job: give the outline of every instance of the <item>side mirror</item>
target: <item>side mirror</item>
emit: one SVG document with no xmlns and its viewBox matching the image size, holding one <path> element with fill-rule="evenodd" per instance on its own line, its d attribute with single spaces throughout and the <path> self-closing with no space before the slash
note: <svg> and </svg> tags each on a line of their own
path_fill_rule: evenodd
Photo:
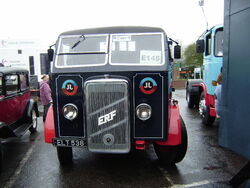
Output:
<svg viewBox="0 0 250 188">
<path fill-rule="evenodd" d="M 53 61 L 54 51 L 53 49 L 49 49 L 47 50 L 48 58 L 49 62 Z"/>
<path fill-rule="evenodd" d="M 204 51 L 204 40 L 197 40 L 196 43 L 196 52 L 199 53 L 203 53 Z"/>
<path fill-rule="evenodd" d="M 174 45 L 174 58 L 176 59 L 180 59 L 181 57 L 181 46 L 180 45 L 176 45 L 175 47 Z"/>
</svg>

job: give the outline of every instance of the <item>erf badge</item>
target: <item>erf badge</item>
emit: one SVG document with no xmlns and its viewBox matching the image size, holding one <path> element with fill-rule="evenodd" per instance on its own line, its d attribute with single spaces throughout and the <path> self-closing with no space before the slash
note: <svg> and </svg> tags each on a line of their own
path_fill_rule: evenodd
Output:
<svg viewBox="0 0 250 188">
<path fill-rule="evenodd" d="M 151 94 L 155 92 L 157 88 L 157 84 L 155 80 L 149 77 L 144 78 L 142 81 L 141 79 L 140 85 L 139 87 L 141 91 L 145 94 Z"/>
<path fill-rule="evenodd" d="M 75 81 L 71 80 L 66 80 L 62 85 L 62 90 L 64 93 L 65 94 L 69 96 L 72 96 L 76 94 L 78 87 L 78 86 Z"/>
</svg>

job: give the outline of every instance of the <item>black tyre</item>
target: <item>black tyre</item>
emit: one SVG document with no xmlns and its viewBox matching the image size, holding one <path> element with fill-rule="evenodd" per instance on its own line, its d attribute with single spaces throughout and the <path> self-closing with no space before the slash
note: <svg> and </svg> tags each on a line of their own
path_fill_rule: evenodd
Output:
<svg viewBox="0 0 250 188">
<path fill-rule="evenodd" d="M 0 174 L 2 171 L 3 157 L 2 149 L 2 145 L 0 141 Z"/>
<path fill-rule="evenodd" d="M 186 99 L 188 107 L 189 108 L 193 108 L 195 104 L 195 97 L 191 95 L 190 94 L 188 91 L 188 87 L 186 90 Z"/>
<path fill-rule="evenodd" d="M 157 156 L 160 162 L 165 165 L 167 166 L 172 165 L 181 161 L 182 161 L 186 154 L 188 143 L 188 139 L 186 127 L 184 122 L 182 118 L 181 119 L 181 140 L 181 144 L 177 146 L 163 146 L 155 144 L 154 143 L 154 148 Z"/>
<path fill-rule="evenodd" d="M 181 161 L 182 161 L 186 154 L 188 145 L 188 137 L 187 133 L 186 126 L 182 118 L 183 117 L 179 117 L 181 118 L 181 130 L 182 128 L 181 132 L 182 130 L 181 135 L 182 133 L 181 138 L 181 144 L 178 146 L 176 146 L 177 150 L 177 156 L 175 162 L 176 163 L 180 162 Z"/>
<path fill-rule="evenodd" d="M 30 132 L 33 133 L 37 132 L 38 121 L 37 120 L 37 114 L 34 108 L 33 107 L 31 114 L 32 112 L 30 119 L 31 117 L 30 121 L 31 119 L 32 125 L 29 129 Z"/>
<path fill-rule="evenodd" d="M 203 91 L 200 96 L 199 109 L 199 113 L 201 117 L 202 121 L 203 124 L 209 126 L 211 126 L 213 123 L 215 119 L 215 117 L 214 116 L 210 116 L 210 110 L 209 106 L 206 106 L 205 101 L 205 96 Z"/>
<path fill-rule="evenodd" d="M 72 148 L 70 147 L 57 147 L 57 153 L 58 159 L 61 164 L 68 164 L 72 163 L 73 154 L 72 153 Z"/>
</svg>

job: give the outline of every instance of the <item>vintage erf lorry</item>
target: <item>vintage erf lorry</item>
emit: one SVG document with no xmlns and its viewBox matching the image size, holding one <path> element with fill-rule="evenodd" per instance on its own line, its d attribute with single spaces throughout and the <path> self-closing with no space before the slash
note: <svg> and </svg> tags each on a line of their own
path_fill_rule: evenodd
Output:
<svg viewBox="0 0 250 188">
<path fill-rule="evenodd" d="M 160 161 L 168 165 L 179 162 L 184 158 L 187 148 L 187 134 L 185 125 L 180 115 L 177 101 L 171 99 L 172 90 L 171 85 L 171 58 L 168 38 L 162 29 L 149 27 L 110 27 L 104 28 L 78 30 L 62 33 L 57 40 L 51 72 L 53 100 L 53 106 L 49 110 L 45 124 L 45 141 L 56 146 L 59 161 L 63 164 L 72 161 L 72 147 L 82 147 L 91 152 L 106 153 L 128 153 L 133 149 L 144 150 L 152 143 Z M 180 56 L 180 46 L 176 45 L 175 50 L 175 57 Z M 49 50 L 49 58 L 54 52 Z"/>
<path fill-rule="evenodd" d="M 205 32 L 203 35 L 203 39 L 198 40 L 196 43 L 196 49 L 198 53 L 203 53 L 203 66 L 202 71 L 203 75 L 203 79 L 191 79 L 187 81 L 186 86 L 186 96 L 187 104 L 189 108 L 193 108 L 195 106 L 199 108 L 199 113 L 201 117 L 203 124 L 208 125 L 212 125 L 216 117 L 215 104 L 215 99 L 214 94 L 216 86 L 216 81 L 218 76 L 221 71 L 223 59 L 223 26 L 218 25 Z"/>
</svg>

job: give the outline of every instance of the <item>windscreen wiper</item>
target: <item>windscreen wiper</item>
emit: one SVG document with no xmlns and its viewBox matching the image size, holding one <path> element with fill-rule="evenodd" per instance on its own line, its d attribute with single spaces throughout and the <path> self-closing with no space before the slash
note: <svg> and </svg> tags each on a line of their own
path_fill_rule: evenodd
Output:
<svg viewBox="0 0 250 188">
<path fill-rule="evenodd" d="M 82 34 L 79 38 L 79 40 L 70 48 L 72 49 L 78 46 L 81 42 L 85 40 L 85 36 L 83 35 Z"/>
</svg>

